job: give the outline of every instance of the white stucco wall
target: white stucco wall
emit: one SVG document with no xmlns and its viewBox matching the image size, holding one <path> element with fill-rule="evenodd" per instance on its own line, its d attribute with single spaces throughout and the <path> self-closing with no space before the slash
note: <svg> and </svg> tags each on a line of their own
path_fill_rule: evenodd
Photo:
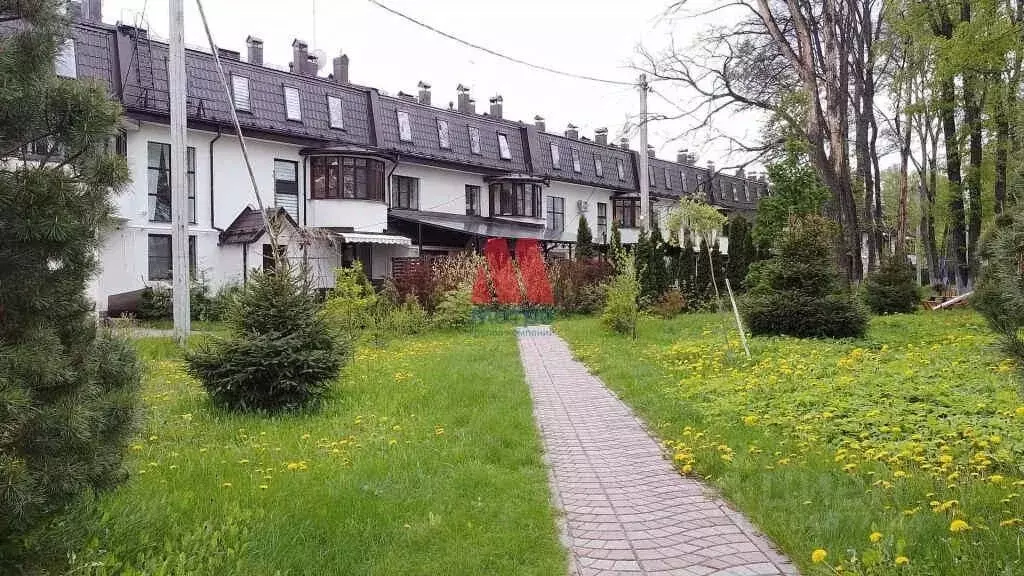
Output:
<svg viewBox="0 0 1024 576">
<path fill-rule="evenodd" d="M 488 188 L 481 174 L 427 166 L 404 163 L 398 164 L 394 171 L 394 175 L 419 178 L 419 211 L 466 214 L 465 186 L 472 185 L 480 187 L 481 214 L 488 214 Z M 391 185 L 389 181 L 389 193 L 391 193 Z"/>
<path fill-rule="evenodd" d="M 593 236 L 594 242 L 601 243 L 602 239 L 597 227 L 598 203 L 607 203 L 607 232 L 610 236 L 613 217 L 613 210 L 610 190 L 555 181 L 552 181 L 544 191 L 545 196 L 543 206 L 546 219 L 548 204 L 548 197 L 560 197 L 565 199 L 565 223 L 560 239 L 564 241 L 575 242 L 577 236 L 579 215 L 585 215 Z M 581 211 L 580 201 L 585 204 L 585 211 Z"/>
</svg>

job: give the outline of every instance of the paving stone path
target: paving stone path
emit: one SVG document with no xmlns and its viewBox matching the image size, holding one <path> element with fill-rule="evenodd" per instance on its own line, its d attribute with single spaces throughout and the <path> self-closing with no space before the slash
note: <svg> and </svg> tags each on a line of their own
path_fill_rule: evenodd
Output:
<svg viewBox="0 0 1024 576">
<path fill-rule="evenodd" d="M 564 512 L 563 538 L 571 553 L 571 575 L 580 576 L 615 574 L 751 576 L 796 575 L 796 569 L 740 514 L 715 497 L 699 481 L 681 476 L 664 456 L 658 443 L 649 435 L 630 409 L 574 359 L 566 343 L 545 327 L 519 328 L 519 344 L 521 357 L 534 402 L 534 410 L 545 447 L 556 505 Z"/>
</svg>

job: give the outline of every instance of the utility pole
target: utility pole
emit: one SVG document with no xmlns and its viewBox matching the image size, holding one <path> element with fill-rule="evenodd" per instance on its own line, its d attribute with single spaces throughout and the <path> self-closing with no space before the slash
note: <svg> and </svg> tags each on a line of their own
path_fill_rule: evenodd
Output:
<svg viewBox="0 0 1024 576">
<path fill-rule="evenodd" d="M 170 0 L 170 34 L 168 68 L 169 85 L 171 158 L 171 184 L 173 303 L 174 335 L 180 345 L 186 344 L 190 331 L 190 278 L 189 255 L 189 206 L 187 194 L 186 167 L 187 90 L 185 64 L 184 25 L 183 0 Z"/>
<path fill-rule="evenodd" d="M 648 146 L 648 121 L 647 98 L 648 86 L 646 74 L 641 74 L 639 80 L 639 86 L 641 94 L 640 148 L 639 155 L 639 172 L 638 179 L 640 190 L 640 213 L 639 224 L 641 230 L 647 230 L 649 226 L 648 220 L 650 209 L 650 204 Z"/>
</svg>

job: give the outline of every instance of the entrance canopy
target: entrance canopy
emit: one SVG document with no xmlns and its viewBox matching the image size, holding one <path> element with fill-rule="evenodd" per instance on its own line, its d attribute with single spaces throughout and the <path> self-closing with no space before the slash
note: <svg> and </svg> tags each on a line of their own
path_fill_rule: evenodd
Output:
<svg viewBox="0 0 1024 576">
<path fill-rule="evenodd" d="M 519 239 L 526 238 L 548 241 L 560 241 L 561 231 L 548 230 L 543 226 L 498 219 L 486 218 L 478 216 L 393 209 L 389 212 L 390 217 L 403 223 L 408 223 L 455 232 L 474 237 Z"/>
<path fill-rule="evenodd" d="M 410 246 L 412 243 L 410 238 L 404 236 L 380 233 L 350 232 L 337 232 L 334 234 L 345 243 L 350 244 L 370 244 L 385 245 Z"/>
</svg>

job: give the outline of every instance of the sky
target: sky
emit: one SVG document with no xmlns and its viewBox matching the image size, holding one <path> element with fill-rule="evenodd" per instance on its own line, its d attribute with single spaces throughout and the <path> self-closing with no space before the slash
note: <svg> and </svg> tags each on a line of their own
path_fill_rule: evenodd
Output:
<svg viewBox="0 0 1024 576">
<path fill-rule="evenodd" d="M 548 132 L 562 133 L 570 122 L 580 128 L 580 134 L 592 138 L 595 128 L 608 127 L 610 141 L 628 134 L 635 150 L 640 140 L 635 129 L 626 131 L 640 114 L 640 94 L 637 88 L 568 78 L 519 65 L 462 45 L 410 23 L 365 0 L 204 0 L 204 7 L 217 45 L 245 53 L 248 34 L 264 40 L 264 63 L 286 68 L 292 56 L 291 42 L 298 37 L 326 55 L 322 76 L 330 72 L 331 59 L 343 51 L 350 57 L 350 81 L 391 93 L 416 93 L 419 80 L 432 84 L 432 104 L 443 107 L 456 99 L 456 85 L 468 85 L 481 113 L 487 110 L 489 98 L 500 93 L 504 100 L 504 117 L 531 123 L 537 114 L 545 118 Z M 671 33 L 677 45 L 689 45 L 714 21 L 704 16 L 663 18 L 669 0 L 380 0 L 383 4 L 465 40 L 528 62 L 570 72 L 622 82 L 636 81 L 639 46 L 655 51 L 664 49 Z M 697 121 L 674 120 L 650 123 L 649 139 L 659 158 L 674 160 L 681 147 L 697 151 L 700 163 L 713 160 L 720 167 L 744 160 L 723 147 L 706 143 L 707 133 L 685 135 Z M 104 22 L 146 23 L 152 33 L 167 38 L 169 0 L 104 0 Z M 186 44 L 209 49 L 194 0 L 185 0 Z M 757 118 L 720 118 L 715 127 L 739 138 L 757 138 Z M 659 97 L 649 97 L 649 112 L 671 114 L 675 109 Z M 674 86 L 659 86 L 658 91 L 685 106 L 687 94 Z M 693 14 L 716 0 L 691 0 Z"/>
</svg>

